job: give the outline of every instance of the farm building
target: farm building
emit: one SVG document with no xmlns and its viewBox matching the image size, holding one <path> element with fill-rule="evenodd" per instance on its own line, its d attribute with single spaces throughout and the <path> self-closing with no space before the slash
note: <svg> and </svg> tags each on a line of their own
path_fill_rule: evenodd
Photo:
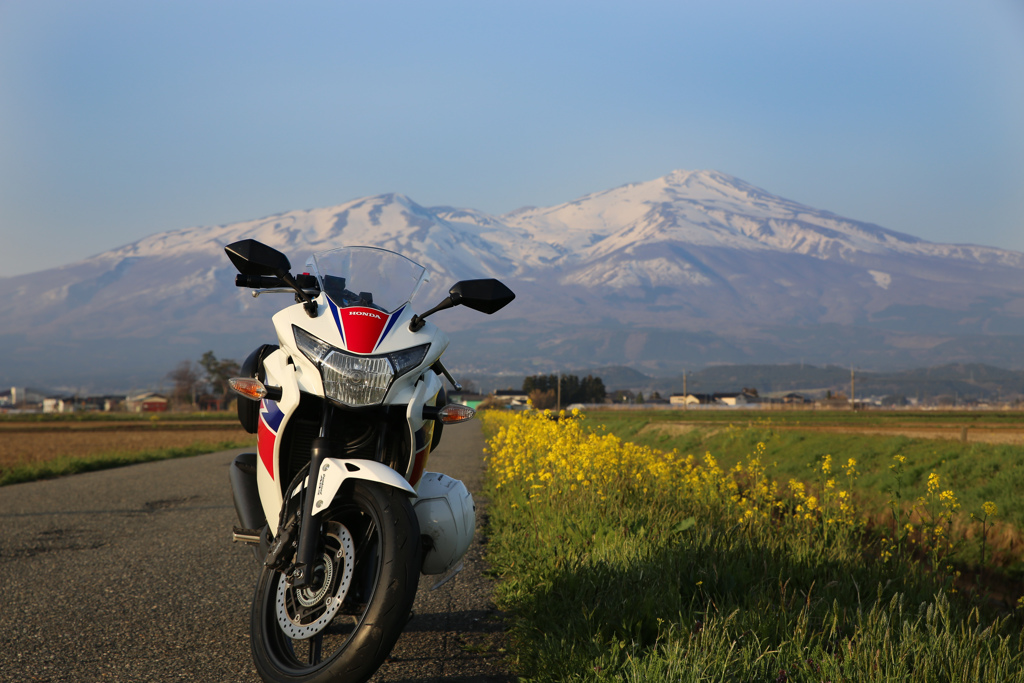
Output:
<svg viewBox="0 0 1024 683">
<path fill-rule="evenodd" d="M 512 408 L 525 407 L 529 398 L 522 390 L 507 389 L 505 390 L 497 390 L 492 395 L 496 403 L 508 406 Z"/>
<path fill-rule="evenodd" d="M 165 412 L 168 408 L 168 399 L 164 396 L 153 392 L 149 392 L 127 397 L 126 405 L 128 412 Z"/>
</svg>

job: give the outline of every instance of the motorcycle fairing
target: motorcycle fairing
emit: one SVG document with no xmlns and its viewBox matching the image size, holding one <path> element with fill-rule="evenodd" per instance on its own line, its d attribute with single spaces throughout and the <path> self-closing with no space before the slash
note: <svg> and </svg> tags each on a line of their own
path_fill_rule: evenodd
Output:
<svg viewBox="0 0 1024 683">
<path fill-rule="evenodd" d="M 328 297 L 324 297 L 331 312 L 340 335 L 341 335 L 342 345 L 345 346 L 346 342 L 343 326 L 340 319 L 338 308 Z"/>
<path fill-rule="evenodd" d="M 320 396 L 325 394 L 320 371 L 298 349 L 291 331 L 292 324 L 298 326 L 325 342 L 345 351 L 352 351 L 345 343 L 340 325 L 330 313 L 330 300 L 322 294 L 316 298 L 320 308 L 320 315 L 314 319 L 307 316 L 301 305 L 289 306 L 277 312 L 273 317 L 273 323 L 278 335 L 281 350 L 290 358 L 301 391 Z M 382 403 L 388 405 L 408 404 L 412 399 L 413 390 L 424 369 L 428 368 L 443 354 L 449 343 L 448 335 L 427 320 L 423 328 L 415 332 L 409 330 L 408 323 L 414 314 L 406 304 L 395 311 L 376 344 L 375 354 L 381 354 L 404 350 L 419 345 L 430 343 L 430 349 L 420 366 L 395 379 Z"/>
<path fill-rule="evenodd" d="M 429 456 L 433 433 L 434 424 L 432 420 L 424 420 L 422 416 L 424 405 L 436 403 L 436 399 L 443 386 L 436 374 L 428 371 L 415 386 L 406 410 L 406 416 L 408 423 L 412 453 L 409 462 L 409 469 L 405 474 L 407 479 L 413 486 L 417 484 L 426 466 Z"/>
<path fill-rule="evenodd" d="M 272 479 L 276 479 L 274 465 L 275 449 L 277 437 L 284 414 L 276 402 L 268 399 L 262 399 L 260 408 L 257 438 L 257 448 L 260 459 Z"/>
<path fill-rule="evenodd" d="M 375 308 L 359 306 L 340 308 L 328 297 L 325 298 L 341 337 L 344 348 L 353 353 L 368 354 L 376 350 L 401 316 L 405 304 L 390 314 Z"/>
<path fill-rule="evenodd" d="M 283 502 L 282 485 L 279 481 L 280 477 L 279 463 L 281 440 L 277 436 L 284 430 L 299 404 L 300 394 L 294 365 L 289 364 L 287 353 L 278 348 L 264 359 L 264 367 L 268 384 L 281 387 L 282 393 L 281 400 L 266 402 L 274 405 L 267 410 L 267 423 L 265 427 L 262 414 L 258 439 L 258 450 L 260 457 L 260 464 L 257 468 L 257 486 L 265 515 L 271 534 L 276 534 L 280 508 Z M 264 445 L 263 429 L 267 429 L 266 434 L 272 436 L 269 446 Z M 264 454 L 269 454 L 269 463 Z"/>
<path fill-rule="evenodd" d="M 415 444 L 413 447 L 415 451 L 412 461 L 412 466 L 409 481 L 414 484 L 418 483 L 424 472 L 429 455 L 432 433 L 432 424 L 429 435 L 425 426 L 414 433 Z"/>
</svg>

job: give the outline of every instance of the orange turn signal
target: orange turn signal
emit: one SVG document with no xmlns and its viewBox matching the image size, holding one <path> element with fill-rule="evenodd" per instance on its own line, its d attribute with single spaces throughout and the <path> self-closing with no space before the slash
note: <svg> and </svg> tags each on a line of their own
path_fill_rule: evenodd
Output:
<svg viewBox="0 0 1024 683">
<path fill-rule="evenodd" d="M 467 406 L 455 403 L 444 405 L 438 412 L 438 419 L 445 424 L 450 424 L 462 422 L 472 419 L 475 415 L 475 410 Z"/>
<path fill-rule="evenodd" d="M 267 389 L 259 380 L 251 378 L 232 378 L 228 380 L 229 387 L 237 393 L 247 398 L 254 400 L 260 400 L 267 396 Z"/>
</svg>

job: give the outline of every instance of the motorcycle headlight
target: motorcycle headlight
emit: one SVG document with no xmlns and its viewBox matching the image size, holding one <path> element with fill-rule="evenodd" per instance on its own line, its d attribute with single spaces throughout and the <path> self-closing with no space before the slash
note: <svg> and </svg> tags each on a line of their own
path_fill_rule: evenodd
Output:
<svg viewBox="0 0 1024 683">
<path fill-rule="evenodd" d="M 353 408 L 380 404 L 385 397 L 392 381 L 397 377 L 409 372 L 421 363 L 426 355 L 429 343 L 398 352 L 374 356 L 357 356 L 338 349 L 298 327 L 293 325 L 294 336 L 298 348 L 320 371 L 327 399 Z"/>
</svg>

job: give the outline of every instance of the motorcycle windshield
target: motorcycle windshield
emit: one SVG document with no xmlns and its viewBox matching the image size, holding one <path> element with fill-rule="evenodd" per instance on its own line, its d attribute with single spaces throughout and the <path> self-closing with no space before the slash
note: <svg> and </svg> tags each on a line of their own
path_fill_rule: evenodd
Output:
<svg viewBox="0 0 1024 683">
<path fill-rule="evenodd" d="M 390 314 L 411 300 L 425 279 L 426 269 L 406 257 L 391 251 L 374 247 L 346 247 L 313 254 L 312 262 L 322 290 L 338 308 L 357 306 L 374 308 Z"/>
</svg>

